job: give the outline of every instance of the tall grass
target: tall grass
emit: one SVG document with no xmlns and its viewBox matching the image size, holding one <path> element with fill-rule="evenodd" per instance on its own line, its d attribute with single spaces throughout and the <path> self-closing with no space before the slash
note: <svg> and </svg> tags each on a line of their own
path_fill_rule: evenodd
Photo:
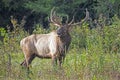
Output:
<svg viewBox="0 0 120 80">
<path fill-rule="evenodd" d="M 116 22 L 115 22 L 110 26 L 105 26 L 101 29 L 100 27 L 96 28 L 90 30 L 87 24 L 85 24 L 81 26 L 74 26 L 70 32 L 72 37 L 72 42 L 66 56 L 65 61 L 62 67 L 62 69 L 59 69 L 53 70 L 51 63 L 51 60 L 47 59 L 43 59 L 35 58 L 32 63 L 30 68 L 31 72 L 28 76 L 26 72 L 26 69 L 20 66 L 20 63 L 24 60 L 24 56 L 19 46 L 19 43 L 21 39 L 28 35 L 30 35 L 21 27 L 14 27 L 14 29 L 12 32 L 1 29 L 1 34 L 5 33 L 4 34 L 3 37 L 4 37 L 2 42 L 0 44 L 0 80 L 119 80 L 120 78 L 120 30 L 120 20 L 116 20 L 116 18 L 115 17 Z M 34 33 L 36 34 L 41 33 L 47 33 L 54 29 L 56 29 L 52 26 L 52 24 L 50 29 L 46 30 L 43 29 L 38 25 L 37 24 L 33 32 Z"/>
</svg>

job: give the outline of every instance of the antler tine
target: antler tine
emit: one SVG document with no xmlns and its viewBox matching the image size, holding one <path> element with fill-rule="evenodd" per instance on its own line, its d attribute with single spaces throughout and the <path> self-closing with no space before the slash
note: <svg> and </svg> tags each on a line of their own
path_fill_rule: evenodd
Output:
<svg viewBox="0 0 120 80">
<path fill-rule="evenodd" d="M 71 25 L 74 21 L 74 15 L 73 17 L 69 24 L 67 25 Z"/>
<path fill-rule="evenodd" d="M 83 19 L 85 20 L 89 19 L 89 13 L 86 7 L 86 17 Z"/>
<path fill-rule="evenodd" d="M 80 25 L 89 19 L 89 13 L 86 7 L 86 16 L 82 21 L 77 23 L 71 24 L 72 26 L 76 25 Z"/>
<path fill-rule="evenodd" d="M 53 18 L 52 20 L 53 14 L 53 12 L 55 8 L 54 8 L 51 10 L 50 17 L 51 22 L 55 23 L 54 22 Z"/>
<path fill-rule="evenodd" d="M 60 21 L 58 20 L 59 18 L 56 14 L 55 10 L 54 12 L 55 7 L 51 10 L 50 19 L 51 21 L 54 25 L 59 26 L 61 25 Z"/>
<path fill-rule="evenodd" d="M 69 18 L 67 14 L 66 18 L 67 16 L 66 24 L 68 24 Z"/>
</svg>

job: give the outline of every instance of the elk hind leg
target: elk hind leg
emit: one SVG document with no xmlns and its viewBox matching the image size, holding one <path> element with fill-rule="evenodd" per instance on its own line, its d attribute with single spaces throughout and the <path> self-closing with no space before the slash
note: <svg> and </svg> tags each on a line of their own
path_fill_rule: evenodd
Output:
<svg viewBox="0 0 120 80">
<path fill-rule="evenodd" d="M 34 58 L 35 58 L 35 54 L 31 54 L 33 55 L 25 56 L 25 64 L 28 70 L 29 70 L 29 66 Z"/>
<path fill-rule="evenodd" d="M 25 60 L 19 65 L 27 67 L 26 60 Z"/>
</svg>

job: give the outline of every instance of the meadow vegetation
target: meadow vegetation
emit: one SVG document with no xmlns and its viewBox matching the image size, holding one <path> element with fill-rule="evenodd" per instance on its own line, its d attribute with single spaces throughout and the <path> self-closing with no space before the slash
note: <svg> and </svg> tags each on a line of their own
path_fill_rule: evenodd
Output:
<svg viewBox="0 0 120 80">
<path fill-rule="evenodd" d="M 26 69 L 20 66 L 20 63 L 24 60 L 24 56 L 20 48 L 19 43 L 21 39 L 29 35 L 31 35 L 23 29 L 24 21 L 24 20 L 18 23 L 16 20 L 12 19 L 11 21 L 14 27 L 13 31 L 9 31 L 9 25 L 7 32 L 4 28 L 0 28 L 0 34 L 1 38 L 0 45 L 0 80 L 120 80 L 120 20 L 116 17 L 113 18 L 113 22 L 111 25 L 107 26 L 99 27 L 91 29 L 90 30 L 87 23 L 85 23 L 81 26 L 73 26 L 70 32 L 70 33 L 72 37 L 72 42 L 70 46 L 69 51 L 66 53 L 67 55 L 65 59 L 64 63 L 61 70 L 56 67 L 54 71 L 51 64 L 51 60 L 47 59 L 45 59 L 35 58 L 32 63 L 30 67 L 31 72 L 28 76 Z M 52 24 L 50 28 L 46 30 L 42 28 L 41 29 L 40 25 L 36 25 L 33 32 L 35 34 L 47 33 L 50 32 L 56 28 Z"/>
</svg>

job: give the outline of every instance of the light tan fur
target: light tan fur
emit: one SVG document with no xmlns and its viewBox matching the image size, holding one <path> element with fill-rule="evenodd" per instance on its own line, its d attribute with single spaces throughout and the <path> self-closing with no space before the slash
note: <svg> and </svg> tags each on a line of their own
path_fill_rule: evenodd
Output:
<svg viewBox="0 0 120 80">
<path fill-rule="evenodd" d="M 25 60 L 20 64 L 28 67 L 31 62 L 36 56 L 42 58 L 52 58 L 54 64 L 55 59 L 56 61 L 58 57 L 60 58 L 62 54 L 62 51 L 64 51 L 63 44 L 55 31 L 52 32 L 48 34 L 34 34 L 24 38 L 24 39 L 21 40 L 20 45 L 23 51 L 25 56 Z M 61 65 L 60 63 L 59 65 Z"/>
</svg>

